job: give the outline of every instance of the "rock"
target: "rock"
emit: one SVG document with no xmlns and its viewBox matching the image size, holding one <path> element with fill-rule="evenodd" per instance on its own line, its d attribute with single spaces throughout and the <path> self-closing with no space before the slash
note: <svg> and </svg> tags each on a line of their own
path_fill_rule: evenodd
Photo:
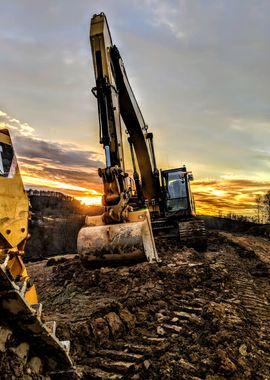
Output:
<svg viewBox="0 0 270 380">
<path fill-rule="evenodd" d="M 88 321 L 83 321 L 79 322 L 74 325 L 76 333 L 77 334 L 79 334 L 81 336 L 90 337 L 91 335 L 91 329 L 89 325 Z"/>
<path fill-rule="evenodd" d="M 10 350 L 14 352 L 19 358 L 26 362 L 27 360 L 29 349 L 30 348 L 28 343 L 25 342 L 20 344 L 16 347 L 12 347 Z"/>
<path fill-rule="evenodd" d="M 162 322 L 166 320 L 167 319 L 166 316 L 165 316 L 161 313 L 159 312 L 158 314 L 157 312 L 155 316 L 158 322 Z"/>
<path fill-rule="evenodd" d="M 95 338 L 102 342 L 109 338 L 110 332 L 109 327 L 105 319 L 100 317 L 93 321 L 91 325 Z"/>
<path fill-rule="evenodd" d="M 117 337 L 121 335 L 124 331 L 124 326 L 121 320 L 117 314 L 113 312 L 111 312 L 104 316 L 110 327 L 111 332 L 113 336 L 113 337 Z"/>
<path fill-rule="evenodd" d="M 122 309 L 119 314 L 121 319 L 124 323 L 128 329 L 133 329 L 135 326 L 136 320 L 135 316 L 131 313 L 130 313 L 128 309 Z"/>
<path fill-rule="evenodd" d="M 105 274 L 106 274 L 112 271 L 112 269 L 108 267 L 101 267 L 100 269 L 100 273 Z"/>
<path fill-rule="evenodd" d="M 40 358 L 38 357 L 32 357 L 29 362 L 29 364 L 28 362 L 30 368 L 31 368 L 33 372 L 37 374 L 41 373 L 42 369 L 42 362 Z"/>
<path fill-rule="evenodd" d="M 217 352 L 218 355 L 220 359 L 220 368 L 227 373 L 231 373 L 235 372 L 236 368 L 236 366 L 227 355 L 223 350 L 219 349 Z"/>
<path fill-rule="evenodd" d="M 148 320 L 148 313 L 145 311 L 139 311 L 136 315 L 138 321 L 140 322 L 144 322 Z"/>
<path fill-rule="evenodd" d="M 239 352 L 242 356 L 246 356 L 247 354 L 247 346 L 244 344 L 242 344 L 239 348 Z"/>
<path fill-rule="evenodd" d="M 146 370 L 148 370 L 151 364 L 152 363 L 148 360 L 144 360 L 143 364 Z"/>
<path fill-rule="evenodd" d="M 163 327 L 168 330 L 171 331 L 179 333 L 182 331 L 182 326 L 173 325 L 169 324 L 163 324 Z"/>
<path fill-rule="evenodd" d="M 140 380 L 141 378 L 142 377 L 138 374 L 134 374 L 131 378 L 131 380 Z"/>
<path fill-rule="evenodd" d="M 127 266 L 126 268 L 124 267 L 125 268 L 120 268 L 118 272 L 118 273 L 120 276 L 124 276 L 124 277 L 129 275 L 129 269 Z"/>
<path fill-rule="evenodd" d="M 165 335 L 166 333 L 164 329 L 160 326 L 158 326 L 157 329 L 157 334 L 160 335 Z"/>
<path fill-rule="evenodd" d="M 179 361 L 180 366 L 185 369 L 188 370 L 196 370 L 196 367 L 187 361 L 185 361 L 182 357 Z"/>
<path fill-rule="evenodd" d="M 5 350 L 5 346 L 7 341 L 11 335 L 12 334 L 11 330 L 7 329 L 9 328 L 0 327 L 0 352 L 4 352 Z"/>
<path fill-rule="evenodd" d="M 63 262 L 67 261 L 67 258 L 65 256 L 59 255 L 60 256 L 55 256 L 48 259 L 46 264 L 47 266 L 51 266 L 63 263 Z"/>
</svg>

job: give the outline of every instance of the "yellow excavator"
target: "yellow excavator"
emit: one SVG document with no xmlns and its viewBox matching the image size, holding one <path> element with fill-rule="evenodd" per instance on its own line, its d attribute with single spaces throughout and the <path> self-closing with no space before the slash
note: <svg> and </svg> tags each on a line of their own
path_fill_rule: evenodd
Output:
<svg viewBox="0 0 270 380">
<path fill-rule="evenodd" d="M 26 243 L 29 237 L 28 230 L 29 208 L 29 202 L 23 184 L 9 132 L 7 129 L 0 129 L 0 317 L 0 325 L 7 325 L 13 331 L 15 336 L 23 338 L 23 342 L 28 342 L 34 355 L 41 357 L 45 367 L 45 372 L 58 373 L 56 372 L 72 369 L 72 364 L 69 355 L 69 341 L 59 341 L 55 334 L 56 325 L 54 321 L 44 323 L 42 319 L 42 304 L 38 302 L 37 294 L 33 282 L 29 276 L 22 259 Z"/>
<path fill-rule="evenodd" d="M 102 216 L 86 217 L 85 225 L 80 231 L 78 237 L 78 251 L 84 264 L 88 266 L 110 265 L 116 263 L 123 264 L 146 259 L 150 262 L 159 262 L 153 234 L 168 237 L 176 237 L 182 245 L 191 246 L 201 250 L 205 249 L 207 244 L 204 222 L 196 217 L 194 200 L 190 187 L 190 182 L 193 178 L 192 174 L 183 166 L 175 169 L 165 170 L 158 170 L 156 162 L 153 140 L 153 134 L 149 132 L 129 82 L 121 56 L 117 48 L 113 44 L 105 13 L 92 16 L 90 28 L 90 42 L 96 82 L 92 92 L 97 99 L 100 134 L 100 142 L 103 146 L 105 153 L 106 167 L 98 170 L 98 174 L 102 178 L 104 188 L 103 203 L 105 210 Z M 129 144 L 133 171 L 132 179 L 126 172 L 122 136 L 122 120 L 125 124 L 127 139 Z"/>
</svg>

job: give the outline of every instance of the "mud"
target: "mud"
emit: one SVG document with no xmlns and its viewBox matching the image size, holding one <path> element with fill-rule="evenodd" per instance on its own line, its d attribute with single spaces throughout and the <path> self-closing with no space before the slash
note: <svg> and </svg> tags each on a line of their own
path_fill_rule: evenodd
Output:
<svg viewBox="0 0 270 380">
<path fill-rule="evenodd" d="M 58 325 L 57 334 L 61 338 L 71 340 L 71 354 L 82 379 L 225 379 L 269 379 L 270 367 L 270 329 L 269 238 L 214 232 L 209 233 L 209 246 L 207 252 L 199 253 L 192 249 L 179 249 L 175 242 L 158 241 L 157 245 L 163 263 L 149 265 L 145 262 L 131 267 L 103 268 L 89 271 L 83 268 L 77 255 L 70 255 L 60 259 L 28 264 L 28 268 L 37 285 L 39 296 L 45 310 L 47 320 L 56 320 Z"/>
</svg>

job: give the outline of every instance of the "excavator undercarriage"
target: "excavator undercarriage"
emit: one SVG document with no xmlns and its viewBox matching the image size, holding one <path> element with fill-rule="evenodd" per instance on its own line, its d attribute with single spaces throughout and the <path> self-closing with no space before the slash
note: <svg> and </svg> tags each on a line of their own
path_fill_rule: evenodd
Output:
<svg viewBox="0 0 270 380">
<path fill-rule="evenodd" d="M 207 235 L 204 221 L 198 218 L 192 218 L 188 220 L 178 221 L 173 220 L 169 220 L 166 218 L 162 218 L 158 220 L 152 221 L 152 228 L 154 236 L 160 239 L 176 239 L 181 247 L 192 247 L 200 251 L 206 250 L 207 246 Z"/>
</svg>

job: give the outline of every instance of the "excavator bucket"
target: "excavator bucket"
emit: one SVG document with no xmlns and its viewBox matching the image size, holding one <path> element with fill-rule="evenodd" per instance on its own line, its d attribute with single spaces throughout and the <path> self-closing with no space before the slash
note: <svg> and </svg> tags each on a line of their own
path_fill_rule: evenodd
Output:
<svg viewBox="0 0 270 380">
<path fill-rule="evenodd" d="M 129 213 L 129 220 L 125 223 L 105 225 L 102 219 L 102 216 L 86 217 L 86 224 L 79 232 L 77 244 L 78 252 L 84 265 L 88 267 L 127 265 L 142 261 L 157 262 L 159 261 L 152 232 L 150 217 L 148 210 L 142 210 Z"/>
<path fill-rule="evenodd" d="M 69 373 L 73 370 L 72 363 L 69 354 L 69 341 L 61 341 L 56 337 L 55 332 L 56 325 L 54 321 L 45 323 L 42 317 L 42 304 L 38 302 L 35 286 L 29 276 L 22 259 L 26 242 L 29 237 L 28 233 L 29 201 L 23 185 L 16 158 L 9 133 L 8 129 L 0 129 L 0 308 L 1 324 L 8 326 L 13 333 L 16 339 L 29 343 L 34 354 L 43 358 L 44 370 L 47 373 L 58 373 L 59 371 Z"/>
</svg>

